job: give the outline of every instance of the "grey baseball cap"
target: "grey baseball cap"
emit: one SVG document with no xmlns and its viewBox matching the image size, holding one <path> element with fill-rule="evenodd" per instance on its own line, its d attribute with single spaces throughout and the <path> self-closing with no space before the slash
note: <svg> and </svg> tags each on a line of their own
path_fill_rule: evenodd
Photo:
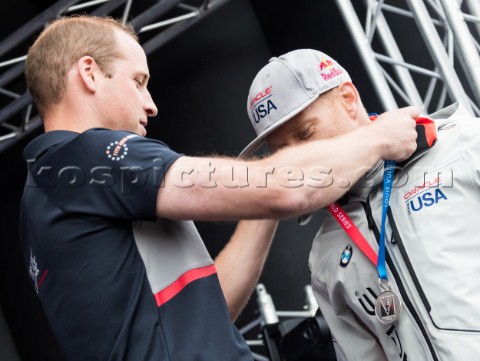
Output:
<svg viewBox="0 0 480 361">
<path fill-rule="evenodd" d="M 345 81 L 352 81 L 345 69 L 338 64 L 335 60 L 326 54 L 312 49 L 299 49 L 280 56 L 271 58 L 268 63 L 258 73 L 251 84 L 247 102 L 247 110 L 249 118 L 258 136 L 241 152 L 240 157 L 251 155 L 263 145 L 265 137 L 308 106 L 321 94 L 339 85 Z"/>
</svg>

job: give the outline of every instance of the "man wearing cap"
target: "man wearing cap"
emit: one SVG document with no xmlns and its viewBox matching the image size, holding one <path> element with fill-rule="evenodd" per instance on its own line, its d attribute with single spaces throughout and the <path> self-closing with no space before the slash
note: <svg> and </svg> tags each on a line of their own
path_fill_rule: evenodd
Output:
<svg viewBox="0 0 480 361">
<path fill-rule="evenodd" d="M 372 168 L 358 162 L 355 169 L 370 168 L 359 181 L 346 185 L 350 190 L 341 200 L 327 207 L 329 212 L 314 240 L 309 260 L 312 287 L 321 311 L 328 323 L 332 333 L 338 360 L 387 361 L 422 360 L 457 360 L 476 359 L 480 353 L 480 313 L 477 308 L 480 301 L 480 282 L 471 278 L 477 272 L 480 250 L 476 226 L 480 221 L 478 190 L 480 183 L 480 119 L 473 118 L 461 104 L 456 103 L 425 118 L 417 118 L 417 149 L 413 156 L 401 162 L 379 161 Z M 259 72 L 252 82 L 246 108 L 258 137 L 242 151 L 243 157 L 252 154 L 266 141 L 272 151 L 351 133 L 372 121 L 362 104 L 360 97 L 347 72 L 330 56 L 312 49 L 301 49 L 273 58 Z M 270 86 L 283 96 L 258 98 L 257 94 Z M 316 88 L 317 96 L 308 102 L 302 101 L 302 96 Z M 277 112 L 286 101 L 294 111 L 284 114 Z"/>
</svg>

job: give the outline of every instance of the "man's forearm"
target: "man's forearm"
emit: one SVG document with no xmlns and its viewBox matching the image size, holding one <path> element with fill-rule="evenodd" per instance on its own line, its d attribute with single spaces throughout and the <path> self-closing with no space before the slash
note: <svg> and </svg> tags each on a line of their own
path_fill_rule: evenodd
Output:
<svg viewBox="0 0 480 361">
<path fill-rule="evenodd" d="M 236 319 L 245 305 L 251 295 L 254 288 L 257 283 L 263 268 L 271 244 L 277 227 L 278 222 L 274 220 L 258 220 L 254 221 L 240 221 L 234 233 L 229 242 L 220 253 L 215 260 L 215 264 L 222 289 L 225 296 L 232 320 Z"/>
</svg>

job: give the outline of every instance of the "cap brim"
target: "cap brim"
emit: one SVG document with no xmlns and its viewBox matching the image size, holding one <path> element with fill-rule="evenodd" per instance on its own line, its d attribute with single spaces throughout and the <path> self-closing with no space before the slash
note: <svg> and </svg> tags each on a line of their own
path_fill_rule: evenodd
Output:
<svg viewBox="0 0 480 361">
<path fill-rule="evenodd" d="M 239 155 L 240 158 L 248 157 L 257 151 L 265 142 L 265 137 L 278 128 L 307 107 L 317 99 L 320 94 L 317 94 L 308 100 L 298 107 L 294 109 L 285 115 L 279 120 L 266 129 L 260 134 L 250 143 L 245 147 Z"/>
</svg>

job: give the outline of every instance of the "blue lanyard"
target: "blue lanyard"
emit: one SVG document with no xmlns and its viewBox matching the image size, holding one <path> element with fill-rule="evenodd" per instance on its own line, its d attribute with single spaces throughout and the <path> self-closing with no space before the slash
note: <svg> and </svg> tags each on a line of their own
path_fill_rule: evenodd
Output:
<svg viewBox="0 0 480 361">
<path fill-rule="evenodd" d="M 382 214 L 381 227 L 378 256 L 377 267 L 380 280 L 388 281 L 386 269 L 385 252 L 385 226 L 387 214 L 388 206 L 389 205 L 392 188 L 395 165 L 395 161 L 391 160 L 386 160 L 384 163 L 384 176 L 383 191 Z"/>
<path fill-rule="evenodd" d="M 396 162 L 393 160 L 385 160 L 384 163 L 384 179 L 383 188 L 382 211 L 381 228 L 379 244 L 379 249 L 377 261 L 377 268 L 379 276 L 380 281 L 385 280 L 388 288 L 388 278 L 386 270 L 385 241 L 385 227 L 387 215 L 388 207 L 389 205 L 392 187 L 395 167 Z M 369 113 L 370 120 L 374 120 L 378 117 L 378 113 Z M 382 285 L 382 282 L 379 283 Z"/>
</svg>

